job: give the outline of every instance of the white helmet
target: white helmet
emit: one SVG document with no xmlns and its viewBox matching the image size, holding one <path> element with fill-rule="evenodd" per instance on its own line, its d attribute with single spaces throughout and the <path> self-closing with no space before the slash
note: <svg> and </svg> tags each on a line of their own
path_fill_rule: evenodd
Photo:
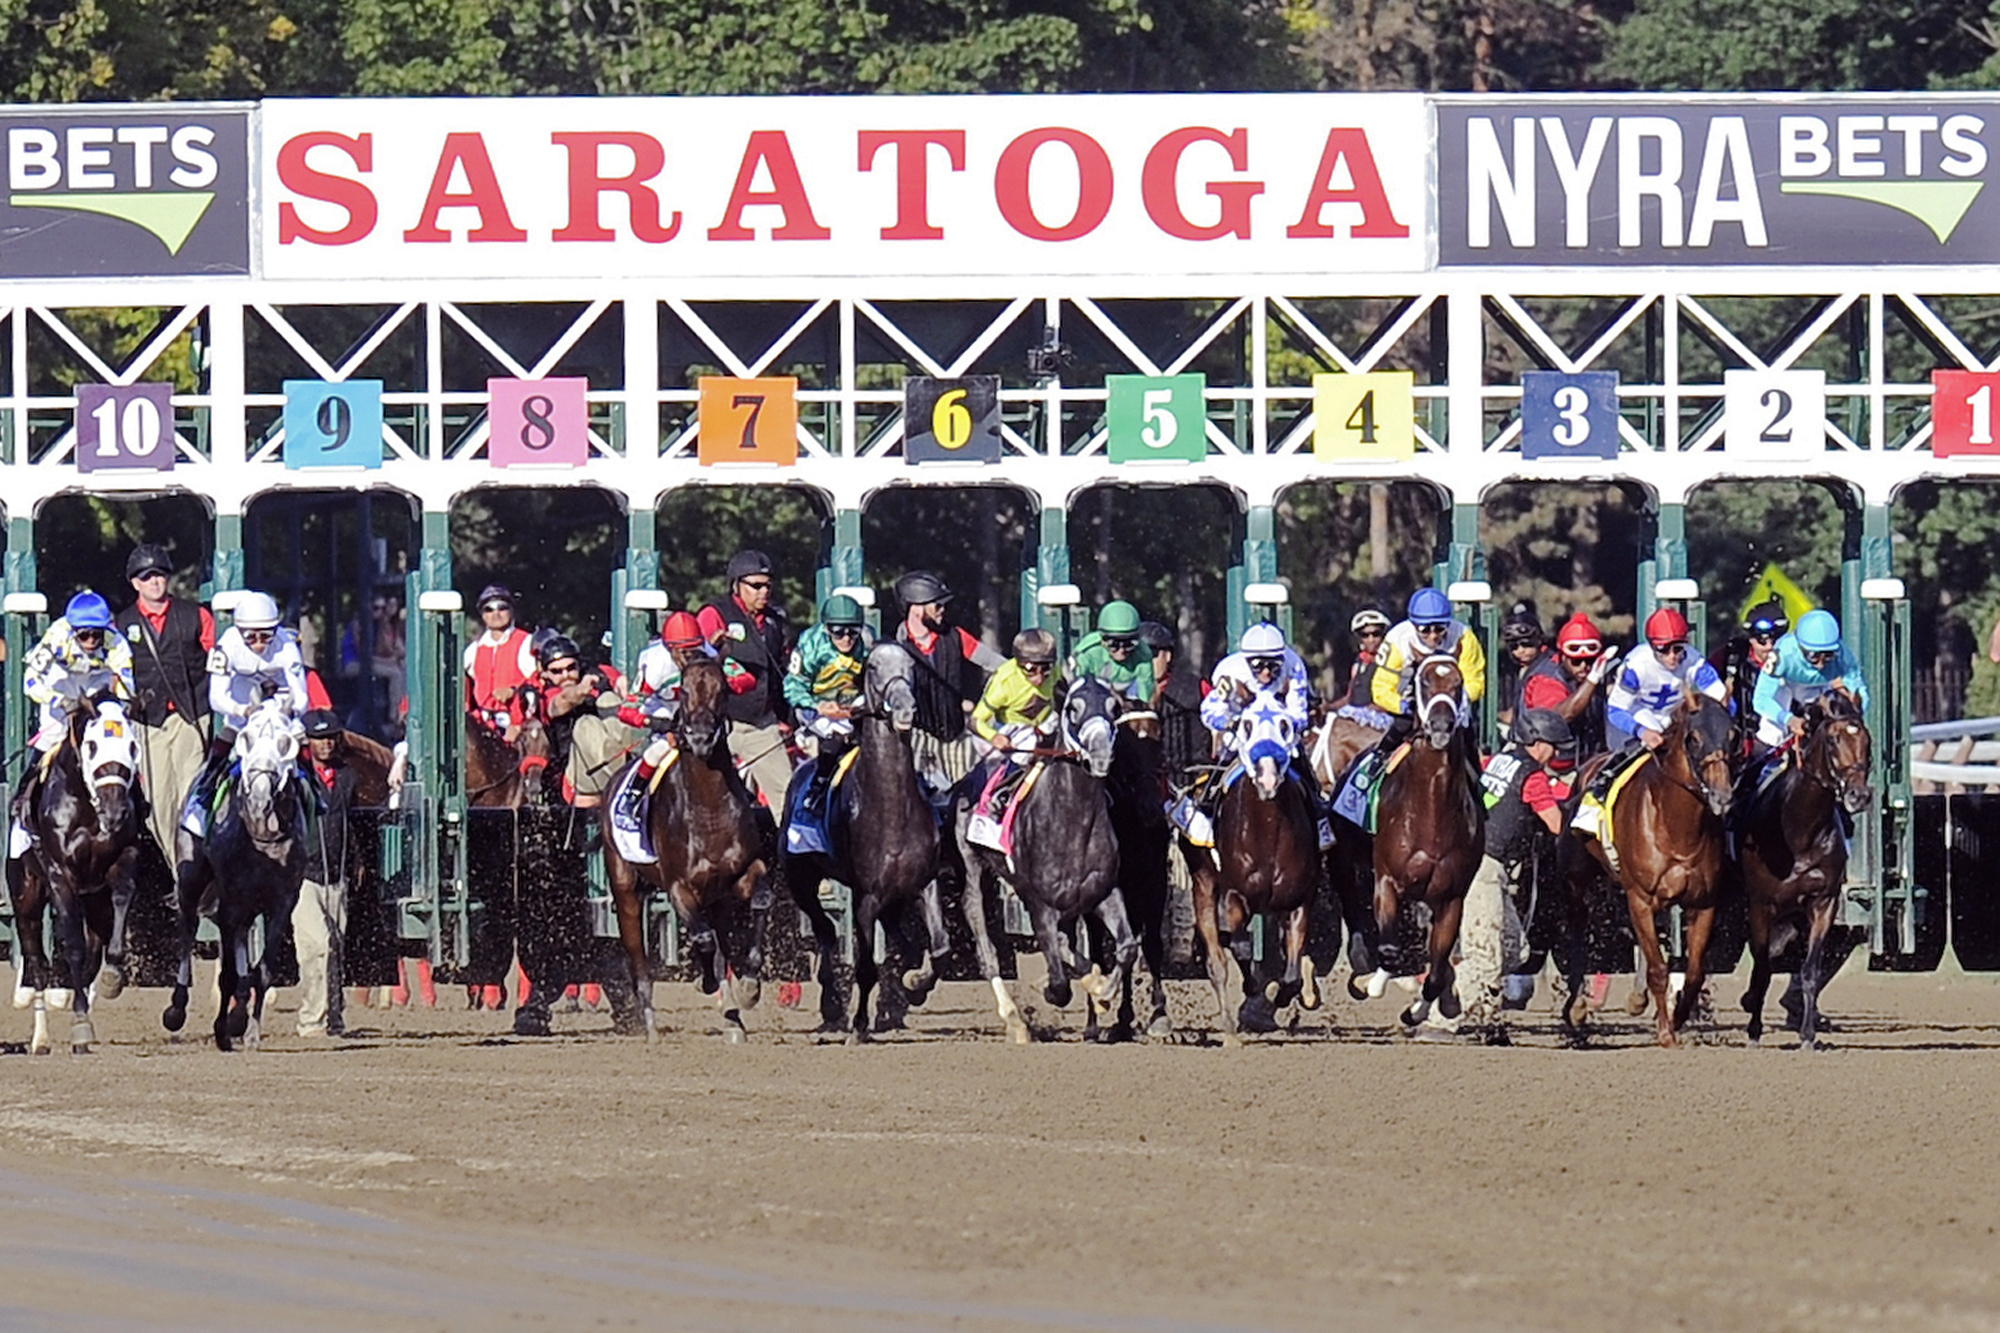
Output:
<svg viewBox="0 0 2000 1333">
<path fill-rule="evenodd" d="M 1278 654 L 1284 652 L 1287 646 L 1284 634 L 1276 625 L 1265 622 L 1250 626 L 1244 633 L 1239 645 L 1240 651 L 1247 655 L 1261 655 Z"/>
<path fill-rule="evenodd" d="M 277 629 L 281 619 L 279 609 L 274 599 L 266 593 L 252 591 L 244 593 L 238 601 L 232 613 L 234 625 L 239 629 Z"/>
</svg>

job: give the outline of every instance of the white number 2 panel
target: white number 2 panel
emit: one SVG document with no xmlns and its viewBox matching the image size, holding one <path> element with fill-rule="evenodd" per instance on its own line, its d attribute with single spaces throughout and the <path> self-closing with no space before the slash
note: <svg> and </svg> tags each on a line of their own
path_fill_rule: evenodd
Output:
<svg viewBox="0 0 2000 1333">
<path fill-rule="evenodd" d="M 1748 458 L 1813 461 L 1824 452 L 1826 441 L 1825 403 L 1826 381 L 1824 370 L 1732 370 L 1725 373 L 1724 404 L 1724 449 L 1729 455 Z"/>
</svg>

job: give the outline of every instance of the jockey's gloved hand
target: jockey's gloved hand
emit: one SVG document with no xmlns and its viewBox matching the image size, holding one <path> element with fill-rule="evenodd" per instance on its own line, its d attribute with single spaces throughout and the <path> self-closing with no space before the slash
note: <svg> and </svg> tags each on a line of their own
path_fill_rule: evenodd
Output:
<svg viewBox="0 0 2000 1333">
<path fill-rule="evenodd" d="M 1607 647 L 1589 669 L 1586 678 L 1590 684 L 1599 684 L 1610 673 L 1621 651 L 1616 647 Z"/>
</svg>

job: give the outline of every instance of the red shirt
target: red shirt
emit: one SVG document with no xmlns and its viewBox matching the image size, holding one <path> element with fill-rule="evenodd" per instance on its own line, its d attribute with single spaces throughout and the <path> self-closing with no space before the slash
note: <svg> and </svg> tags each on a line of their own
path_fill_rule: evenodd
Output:
<svg viewBox="0 0 2000 1333">
<path fill-rule="evenodd" d="M 163 602 L 158 613 L 148 610 L 143 601 L 136 603 L 136 608 L 151 627 L 156 637 L 163 635 L 170 602 Z M 206 607 L 197 607 L 201 626 L 200 639 L 204 651 L 212 651 L 215 645 L 216 637 L 215 624 L 211 613 Z"/>
<path fill-rule="evenodd" d="M 712 605 L 702 607 L 695 618 L 707 642 L 712 645 L 726 636 L 728 626 Z M 725 670 L 726 683 L 731 692 L 737 694 L 746 693 L 757 684 L 756 677 L 747 670 L 740 668 L 734 671 Z M 765 623 L 766 615 L 750 612 L 739 597 L 734 597 L 736 605 L 750 616 L 756 628 L 761 632 Z"/>
<path fill-rule="evenodd" d="M 1545 675 L 1535 675 L 1528 678 L 1523 689 L 1522 702 L 1523 709 L 1555 709 L 1568 700 L 1573 691 Z"/>
</svg>

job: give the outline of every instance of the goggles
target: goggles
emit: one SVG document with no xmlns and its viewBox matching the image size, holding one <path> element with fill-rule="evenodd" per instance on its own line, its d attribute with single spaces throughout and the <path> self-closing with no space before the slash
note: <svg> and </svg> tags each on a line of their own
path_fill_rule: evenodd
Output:
<svg viewBox="0 0 2000 1333">
<path fill-rule="evenodd" d="M 1562 655 L 1573 660 L 1589 660 L 1598 657 L 1602 651 L 1602 643 L 1596 640 L 1573 640 L 1561 646 Z"/>
<path fill-rule="evenodd" d="M 1442 636 L 1449 630 L 1449 622 L 1429 622 L 1415 625 L 1415 629 L 1418 634 L 1428 636 Z"/>
<path fill-rule="evenodd" d="M 241 635 L 245 642 L 251 644 L 272 642 L 275 637 L 275 631 L 270 629 L 246 629 L 241 631 Z"/>
<path fill-rule="evenodd" d="M 1025 673 L 1040 675 L 1045 675 L 1052 670 L 1052 663 L 1040 662 L 1024 662 L 1020 666 Z"/>
<path fill-rule="evenodd" d="M 1248 659 L 1248 665 L 1252 671 L 1260 673 L 1270 672 L 1275 673 L 1283 667 L 1283 659 L 1278 657 L 1260 656 Z"/>
<path fill-rule="evenodd" d="M 1663 655 L 1681 655 L 1686 653 L 1689 646 L 1686 641 L 1679 641 L 1655 647 L 1655 651 Z"/>
<path fill-rule="evenodd" d="M 1802 654 L 1807 662 L 1817 667 L 1823 667 L 1834 660 L 1836 653 L 1832 650 L 1820 650 L 1818 651 L 1806 651 Z"/>
<path fill-rule="evenodd" d="M 1130 651 L 1136 649 L 1139 641 L 1136 636 L 1107 636 L 1102 641 L 1107 649 L 1111 651 Z"/>
<path fill-rule="evenodd" d="M 861 627 L 857 625 L 828 625 L 827 629 L 830 636 L 835 637 L 855 637 L 861 633 Z"/>
<path fill-rule="evenodd" d="M 1372 638 L 1380 639 L 1386 635 L 1386 628 L 1372 625 L 1360 629 L 1357 633 L 1358 637 L 1363 639 Z"/>
<path fill-rule="evenodd" d="M 512 604 L 506 601 L 494 600 L 482 604 L 479 608 L 482 614 L 490 614 L 497 611 L 506 611 L 511 612 L 513 608 Z"/>
<path fill-rule="evenodd" d="M 72 631 L 73 635 L 79 642 L 88 641 L 94 642 L 102 639 L 104 633 L 102 629 L 94 627 L 77 628 Z"/>
</svg>

